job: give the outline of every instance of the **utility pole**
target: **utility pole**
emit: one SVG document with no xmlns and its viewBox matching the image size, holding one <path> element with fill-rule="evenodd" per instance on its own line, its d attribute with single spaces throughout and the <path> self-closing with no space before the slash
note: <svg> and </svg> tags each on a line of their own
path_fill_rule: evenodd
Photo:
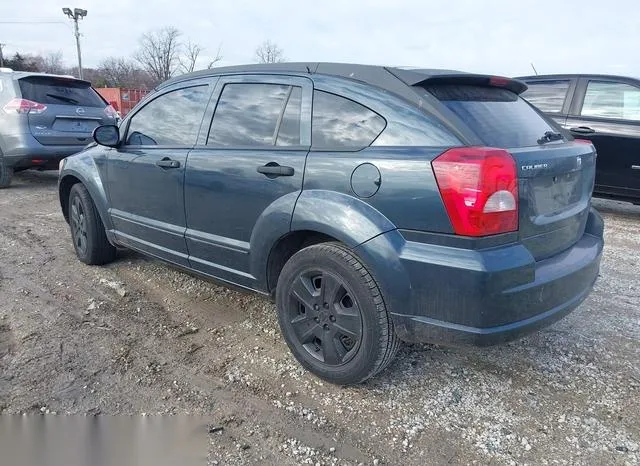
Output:
<svg viewBox="0 0 640 466">
<path fill-rule="evenodd" d="M 81 53 L 80 36 L 78 22 L 78 20 L 84 18 L 87 14 L 87 10 L 76 8 L 75 7 L 73 11 L 69 8 L 63 8 L 62 10 L 64 14 L 74 21 L 74 34 L 76 38 L 77 53 L 78 59 L 78 63 L 79 75 L 80 79 L 83 79 L 83 74 Z"/>
</svg>

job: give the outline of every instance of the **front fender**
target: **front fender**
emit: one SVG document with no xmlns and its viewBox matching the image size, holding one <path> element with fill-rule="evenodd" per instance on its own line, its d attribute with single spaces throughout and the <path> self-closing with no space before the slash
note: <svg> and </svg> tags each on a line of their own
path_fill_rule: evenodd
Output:
<svg viewBox="0 0 640 466">
<path fill-rule="evenodd" d="M 64 208 L 66 201 L 63 197 L 65 188 L 68 186 L 72 177 L 80 181 L 89 192 L 104 225 L 108 235 L 111 239 L 110 231 L 114 229 L 108 212 L 108 200 L 102 177 L 106 166 L 106 155 L 102 154 L 94 155 L 92 149 L 86 152 L 82 152 L 66 158 L 64 166 L 59 175 L 59 181 L 58 186 L 61 206 L 65 215 Z"/>
</svg>

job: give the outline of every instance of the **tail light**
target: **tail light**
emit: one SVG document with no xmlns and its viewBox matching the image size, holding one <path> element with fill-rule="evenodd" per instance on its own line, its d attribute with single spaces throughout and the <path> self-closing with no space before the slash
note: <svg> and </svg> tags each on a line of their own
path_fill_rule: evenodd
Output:
<svg viewBox="0 0 640 466">
<path fill-rule="evenodd" d="M 575 138 L 574 141 L 576 143 L 591 145 L 593 150 L 595 150 L 595 146 L 594 146 L 592 141 L 588 139 L 580 138 Z"/>
<path fill-rule="evenodd" d="M 455 233 L 459 235 L 478 237 L 516 231 L 518 227 L 518 182 L 515 162 L 510 153 L 502 149 L 479 147 L 462 147 L 448 150 L 436 158 L 432 163 L 439 190 Z"/>
<path fill-rule="evenodd" d="M 493 86 L 500 87 L 504 87 L 508 84 L 509 84 L 510 80 L 511 79 L 499 76 L 493 76 L 489 78 L 490 85 Z"/>
<path fill-rule="evenodd" d="M 114 120 L 118 116 L 116 111 L 113 107 L 112 105 L 107 105 L 104 110 L 105 115 L 109 118 L 113 118 Z"/>
<path fill-rule="evenodd" d="M 574 141 L 576 143 L 585 144 L 590 145 L 592 150 L 595 154 L 596 159 L 598 156 L 596 149 L 592 141 L 588 139 L 580 138 L 575 138 Z"/>
<path fill-rule="evenodd" d="M 24 114 L 31 113 L 38 114 L 42 113 L 47 109 L 46 105 L 32 101 L 26 99 L 14 98 L 7 103 L 3 108 L 5 112 L 9 113 L 16 112 L 20 114 Z"/>
</svg>

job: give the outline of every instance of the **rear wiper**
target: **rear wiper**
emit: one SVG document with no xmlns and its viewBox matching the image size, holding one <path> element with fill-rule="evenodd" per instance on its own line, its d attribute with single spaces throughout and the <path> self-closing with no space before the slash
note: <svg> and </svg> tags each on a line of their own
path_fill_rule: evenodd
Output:
<svg viewBox="0 0 640 466">
<path fill-rule="evenodd" d="M 48 92 L 47 96 L 50 97 L 76 105 L 78 104 L 78 101 L 72 98 L 71 98 L 64 96 L 53 94 L 49 94 Z"/>
<path fill-rule="evenodd" d="M 563 139 L 563 135 L 561 133 L 557 133 L 552 131 L 546 131 L 542 137 L 537 140 L 537 143 L 542 145 L 543 144 L 554 141 L 561 140 Z"/>
</svg>

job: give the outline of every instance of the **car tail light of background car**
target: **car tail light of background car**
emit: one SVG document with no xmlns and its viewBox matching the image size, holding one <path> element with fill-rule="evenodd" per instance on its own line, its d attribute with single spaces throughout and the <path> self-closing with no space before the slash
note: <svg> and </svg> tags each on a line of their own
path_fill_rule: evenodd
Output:
<svg viewBox="0 0 640 466">
<path fill-rule="evenodd" d="M 514 159 L 507 150 L 482 147 L 461 147 L 448 150 L 436 158 L 432 163 L 439 190 L 454 230 L 455 234 L 476 237 L 510 232 L 518 230 L 518 186 L 517 171 Z"/>
<path fill-rule="evenodd" d="M 113 107 L 112 105 L 107 105 L 104 110 L 105 115 L 109 118 L 113 118 L 114 119 L 118 117 L 118 115 L 116 111 Z"/>
<path fill-rule="evenodd" d="M 15 112 L 19 114 L 23 114 L 32 113 L 38 114 L 42 113 L 47 109 L 46 105 L 29 100 L 26 99 L 14 98 L 7 103 L 3 108 L 6 113 L 11 113 Z"/>
</svg>

